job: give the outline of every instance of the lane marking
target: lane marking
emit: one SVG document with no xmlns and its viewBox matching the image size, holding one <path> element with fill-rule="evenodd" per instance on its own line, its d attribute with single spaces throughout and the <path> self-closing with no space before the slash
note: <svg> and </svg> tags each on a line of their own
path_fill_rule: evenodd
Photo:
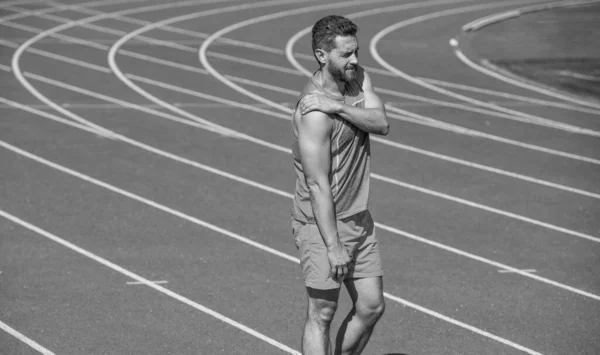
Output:
<svg viewBox="0 0 600 355">
<path fill-rule="evenodd" d="M 130 281 L 125 283 L 128 285 L 145 285 L 145 283 L 138 281 Z M 168 284 L 168 281 L 164 280 L 156 281 L 149 281 L 151 280 L 147 281 L 154 284 Z"/>
<path fill-rule="evenodd" d="M 239 328 L 268 342 L 276 346 L 286 347 L 282 344 L 281 344 L 234 321 L 169 290 L 153 283 L 104 259 L 65 240 L 55 236 L 16 217 L 0 210 L 0 215 L 8 219 L 93 259 L 123 274 L 144 284 L 192 306 L 202 311 Z M 260 244 L 250 241 L 246 238 L 183 213 L 164 206 L 91 177 L 47 160 L 0 140 L 0 146 L 48 166 L 91 183 L 164 211 L 218 232 L 252 244 Z M 388 293 L 384 293 L 385 297 L 435 317 L 517 349 L 532 355 L 542 355 L 540 353 L 480 329 L 456 320 Z M 299 259 L 277 251 L 288 260 L 293 259 L 294 263 L 299 263 Z M 299 354 L 288 347 L 290 353 Z"/>
<path fill-rule="evenodd" d="M 235 40 L 223 37 L 218 40 L 218 44 L 228 44 L 236 46 L 240 46 L 273 54 L 284 55 L 285 51 L 275 47 L 271 47 L 258 44 Z M 535 102 L 541 105 L 559 107 L 563 109 L 574 110 L 597 114 L 600 114 L 599 111 L 584 109 L 586 108 L 535 99 L 523 96 L 513 95 L 519 97 L 519 100 L 533 102 Z M 162 30 L 174 33 L 181 34 L 203 39 L 207 38 L 208 34 L 166 25 L 158 28 Z M 124 16 L 119 16 L 119 20 L 133 24 L 144 25 L 152 24 L 152 22 Z M 364 66 L 369 72 L 387 76 L 395 77 L 395 75 L 384 70 Z M 102 13 L 98 11 L 84 8 L 71 10 L 93 15 Z M 312 55 L 308 55 L 301 53 L 294 53 L 294 57 L 312 61 L 315 59 Z M 172 41 L 177 43 L 184 44 L 188 42 L 184 41 Z M 197 43 L 197 41 L 193 40 L 189 43 Z M 424 77 L 420 79 L 428 81 Z M 55 4 L 56 2 L 51 2 Z"/>
<path fill-rule="evenodd" d="M 111 132 L 98 125 L 88 121 L 64 108 L 50 100 L 42 94 L 25 79 L 20 69 L 20 59 L 27 48 L 31 46 L 39 40 L 49 35 L 80 24 L 97 20 L 110 18 L 116 14 L 120 14 L 139 13 L 145 11 L 153 11 L 163 9 L 170 9 L 180 7 L 218 2 L 220 0 L 193 0 L 179 3 L 166 3 L 133 9 L 123 10 L 118 12 L 105 14 L 81 20 L 74 21 L 45 30 L 39 33 L 22 44 L 19 47 L 12 56 L 11 65 L 15 76 L 20 83 L 24 87 L 35 97 L 42 102 L 52 107 L 57 111 L 66 116 L 80 123 L 89 125 L 98 131 L 98 134 L 111 138 Z M 87 42 L 80 39 L 79 42 Z M 102 49 L 104 46 L 99 45 Z"/>
<path fill-rule="evenodd" d="M 155 103 L 163 106 L 174 112 L 194 121 L 212 125 L 216 128 L 222 129 L 226 133 L 232 130 L 216 124 L 201 118 L 164 101 L 142 89 L 133 83 L 129 79 L 120 69 L 116 62 L 116 55 L 121 46 L 134 37 L 139 37 L 140 34 L 148 30 L 147 27 L 159 27 L 164 24 L 168 24 L 169 20 L 165 21 L 159 21 L 154 24 L 146 26 L 126 34 L 113 44 L 108 53 L 108 59 L 109 67 L 119 80 L 131 89 L 147 99 Z M 283 1 L 269 1 L 261 2 L 245 5 L 237 5 L 183 15 L 176 18 L 182 22 L 189 19 L 195 19 L 202 17 L 221 14 L 225 13 L 272 6 L 276 5 L 289 3 L 289 0 Z"/>
<path fill-rule="evenodd" d="M 156 26 L 159 26 L 164 25 L 164 22 L 172 22 L 172 20 L 167 20 L 156 23 L 151 26 L 145 26 L 147 27 L 140 29 L 143 31 L 148 31 L 148 30 L 156 28 Z M 366 13 L 367 14 L 372 14 L 380 11 L 380 9 L 377 9 L 368 11 Z M 142 33 L 138 31 L 135 32 L 130 34 L 132 36 L 131 37 L 136 33 Z M 357 13 L 363 15 L 365 14 L 365 12 L 360 12 L 362 13 Z M 197 117 L 192 115 L 191 118 L 194 119 Z M 209 97 L 209 99 L 214 99 L 214 97 Z M 130 81 L 128 85 L 132 83 Z M 388 8 L 384 8 L 387 10 L 388 10 Z M 138 87 L 139 91 L 140 90 L 139 87 Z M 268 112 L 265 113 L 269 114 Z M 180 20 L 179 17 L 178 20 Z M 172 87 L 169 88 L 172 89 Z M 188 113 L 186 112 L 185 112 L 186 114 Z M 489 168 L 488 171 L 490 171 Z M 184 15 L 187 16 L 189 15 Z M 180 113 L 182 112 L 177 112 Z M 470 165 L 473 166 L 475 165 Z"/>
<path fill-rule="evenodd" d="M 374 178 L 399 186 L 417 191 L 455 202 L 467 205 L 471 207 L 502 215 L 506 217 L 512 218 L 544 227 L 568 234 L 591 240 L 596 242 L 600 242 L 600 238 L 595 237 L 582 233 L 574 231 L 537 220 L 506 211 L 452 196 L 447 194 L 442 193 L 382 176 L 375 174 L 371 174 Z M 215 99 L 209 95 L 199 95 L 192 91 L 180 89 L 171 85 L 132 75 L 131 78 L 140 81 L 153 85 L 204 98 Z M 52 80 L 42 79 L 44 77 L 36 77 L 36 79 L 41 80 L 47 83 L 60 86 L 72 90 L 83 93 L 83 89 L 72 86 L 61 85 L 57 82 Z M 243 107 L 245 108 L 260 112 L 270 114 L 261 109 L 250 107 Z M 226 100 L 221 100 L 223 104 L 236 105 L 236 103 Z M 281 147 L 280 146 L 278 150 L 290 153 L 289 149 Z"/>
<path fill-rule="evenodd" d="M 374 223 L 377 227 L 402 236 L 469 258 L 494 266 L 500 269 L 510 270 L 516 273 L 569 291 L 600 300 L 600 296 L 566 285 L 525 272 L 517 268 L 513 267 L 466 252 L 462 250 L 415 235 L 380 223 Z M 167 157 L 185 164 L 199 168 L 233 180 L 242 183 L 268 191 L 290 199 L 294 197 L 292 194 L 231 174 L 201 164 L 152 147 L 145 144 L 120 135 L 116 135 L 123 141 L 130 144 L 152 152 L 159 155 Z M 245 238 L 240 239 L 237 235 L 224 234 L 254 246 L 260 249 L 276 254 L 282 257 L 287 258 L 286 256 L 271 248 L 263 245 L 259 243 L 255 243 Z M 72 170 L 51 162 L 47 164 L 45 159 L 27 152 L 26 156 L 43 163 L 52 167 L 59 167 L 58 169 L 70 174 Z M 41 116 L 63 123 L 66 120 L 41 111 Z M 170 213 L 174 210 L 151 201 L 149 205 Z M 190 221 L 196 223 L 194 218 L 183 214 L 177 211 L 175 215 Z M 125 195 L 144 203 L 149 200 L 142 200 L 133 194 L 129 193 Z M 19 154 L 22 150 L 11 145 L 6 149 L 12 150 L 10 147 L 17 149 Z M 10 101 L 5 99 L 0 98 L 0 102 L 10 103 Z M 37 113 L 37 110 L 29 108 L 28 112 Z M 79 128 L 80 125 L 72 123 L 73 127 Z M 88 126 L 84 130 L 94 132 Z M 81 173 L 75 173 L 77 177 L 80 177 Z"/>
<path fill-rule="evenodd" d="M 530 273 L 533 273 L 538 272 L 534 269 L 523 269 L 519 271 Z M 500 273 L 514 273 L 514 271 L 510 270 L 506 270 L 502 269 L 497 271 Z"/>
<path fill-rule="evenodd" d="M 20 341 L 26 344 L 38 352 L 44 355 L 56 355 L 49 350 L 23 334 L 19 332 L 5 323 L 0 320 L 0 329 L 4 330 L 4 331 Z"/>
<path fill-rule="evenodd" d="M 585 157 L 552 149 L 541 147 L 531 144 L 525 143 L 473 130 L 468 129 L 458 126 L 440 122 L 431 118 L 414 114 L 410 112 L 396 108 L 390 107 L 389 110 L 395 112 L 406 115 L 407 116 L 388 115 L 391 117 L 435 128 L 446 130 L 457 133 L 471 135 L 521 147 L 545 153 L 596 164 L 600 163 L 597 159 Z M 228 86 L 241 93 L 256 100 L 267 104 L 291 114 L 291 109 L 290 109 L 251 92 L 228 80 L 214 69 L 210 70 L 211 67 L 206 58 L 208 55 L 207 48 L 211 40 L 216 41 L 228 31 L 239 29 L 239 23 L 233 28 L 230 26 L 213 35 L 206 40 L 200 48 L 199 55 L 202 64 L 209 72 L 219 80 Z M 372 137 L 371 140 L 384 144 L 391 145 L 389 140 L 378 137 Z M 259 20 L 265 21 L 271 19 L 276 15 L 268 15 Z M 249 21 L 257 22 L 256 18 L 246 21 L 242 24 L 247 26 Z M 422 121 L 424 117 L 427 121 Z"/>
<path fill-rule="evenodd" d="M 388 107 L 389 111 L 397 113 L 401 115 L 387 114 L 391 118 L 398 119 L 404 121 L 437 129 L 449 131 L 455 133 L 479 137 L 540 152 L 565 158 L 583 161 L 595 164 L 600 164 L 600 160 L 556 150 L 542 147 L 505 138 L 473 130 L 450 124 L 394 107 Z M 158 63 L 161 62 L 166 65 L 170 64 L 166 61 L 123 50 L 119 53 Z M 100 49 L 106 49 L 108 47 L 94 43 L 90 43 L 74 38 L 73 40 L 77 43 Z M 33 29 L 27 26 L 15 25 L 15 27 L 38 33 L 43 30 L 37 29 Z M 377 137 L 372 137 L 373 140 L 383 144 L 391 145 L 388 140 Z M 51 36 L 63 38 L 68 41 L 69 36 L 55 34 Z M 250 61 L 239 59 L 250 66 L 255 61 Z M 224 76 L 230 80 L 229 75 Z M 211 51 L 207 55 L 212 56 Z M 178 65 L 183 69 L 184 65 Z M 286 104 L 282 107 L 288 107 Z M 287 68 L 284 72 L 288 72 Z"/>
<path fill-rule="evenodd" d="M 473 69 L 484 74 L 516 86 L 522 87 L 533 91 L 574 103 L 585 106 L 600 109 L 600 104 L 578 98 L 573 96 L 567 95 L 540 85 L 534 85 L 527 81 L 523 80 L 516 80 L 499 72 L 493 71 L 472 61 L 467 57 L 458 49 L 454 52 L 461 61 Z M 600 1 L 572 1 L 568 2 L 562 1 L 558 1 L 519 9 L 495 14 L 481 18 L 464 25 L 462 28 L 463 32 L 476 31 L 487 25 L 529 12 L 550 9 L 560 7 L 566 7 L 597 3 Z"/>
<path fill-rule="evenodd" d="M 371 54 L 379 64 L 398 76 L 413 83 L 450 97 L 481 106 L 497 110 L 515 116 L 505 117 L 522 122 L 534 124 L 566 131 L 569 132 L 594 136 L 600 136 L 600 132 L 593 130 L 547 119 L 515 110 L 509 109 L 496 105 L 488 103 L 460 94 L 455 93 L 419 79 L 404 72 L 392 66 L 380 56 L 377 50 L 377 44 L 386 35 L 401 28 L 417 23 L 442 17 L 491 8 L 505 6 L 512 4 L 521 4 L 523 1 L 511 1 L 498 4 L 485 4 L 469 6 L 448 10 L 440 11 L 402 21 L 387 27 L 379 32 L 371 39 L 369 47 Z"/>
<path fill-rule="evenodd" d="M 476 87 L 468 85 L 460 84 L 429 78 L 420 77 L 419 79 L 429 82 L 438 86 L 444 86 L 472 92 L 506 98 L 520 102 L 525 102 L 537 105 L 555 107 L 567 110 L 573 110 L 596 115 L 600 115 L 600 110 L 596 110 L 588 107 L 577 106 L 570 104 L 538 99 L 512 94 L 506 92 L 494 90 L 485 89 L 481 87 Z M 507 102 L 502 104 L 508 104 Z"/>
<path fill-rule="evenodd" d="M 153 289 L 192 307 L 223 322 L 247 333 L 284 351 L 289 354 L 301 355 L 299 352 L 261 333 L 194 301 L 157 284 L 138 275 L 114 263 L 53 234 L 21 219 L 0 209 L 0 216 L 68 248 L 111 269 Z M 83 178 L 85 180 L 101 186 L 104 183 L 91 182 L 95 179 L 90 180 Z M 7 147 L 3 141 L 0 141 L 0 145 Z M 30 154 L 23 151 L 21 153 Z"/>
</svg>

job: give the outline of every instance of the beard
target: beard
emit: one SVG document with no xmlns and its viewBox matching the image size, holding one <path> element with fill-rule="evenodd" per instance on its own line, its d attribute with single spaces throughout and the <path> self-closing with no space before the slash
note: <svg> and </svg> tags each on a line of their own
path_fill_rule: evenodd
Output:
<svg viewBox="0 0 600 355">
<path fill-rule="evenodd" d="M 335 80 L 344 82 L 348 83 L 352 81 L 356 78 L 356 72 L 357 66 L 349 64 L 343 68 L 337 67 L 332 63 L 328 63 L 331 64 L 327 66 L 329 72 Z"/>
</svg>

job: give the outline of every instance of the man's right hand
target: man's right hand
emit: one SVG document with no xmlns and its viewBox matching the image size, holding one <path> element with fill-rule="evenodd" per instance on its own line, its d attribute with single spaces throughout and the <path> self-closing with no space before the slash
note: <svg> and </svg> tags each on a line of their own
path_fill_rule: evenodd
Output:
<svg viewBox="0 0 600 355">
<path fill-rule="evenodd" d="M 334 281 L 338 282 L 342 282 L 348 274 L 349 270 L 352 266 L 351 265 L 353 255 L 350 255 L 344 246 L 339 242 L 332 247 L 328 248 L 328 253 L 327 253 L 331 269 L 330 272 L 330 276 Z"/>
</svg>

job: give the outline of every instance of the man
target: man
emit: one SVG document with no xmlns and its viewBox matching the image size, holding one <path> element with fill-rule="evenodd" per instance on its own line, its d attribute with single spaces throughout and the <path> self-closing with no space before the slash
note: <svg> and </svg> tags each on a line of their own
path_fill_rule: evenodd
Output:
<svg viewBox="0 0 600 355">
<path fill-rule="evenodd" d="M 360 354 L 366 345 L 376 323 L 384 311 L 382 268 L 378 243 L 374 230 L 374 223 L 368 210 L 370 167 L 370 151 L 369 134 L 387 135 L 389 128 L 384 106 L 374 91 L 369 76 L 358 63 L 357 26 L 342 16 L 327 16 L 316 22 L 312 30 L 312 45 L 319 67 L 303 90 L 293 116 L 293 152 L 296 175 L 296 189 L 292 213 L 292 228 L 300 256 L 308 297 L 307 317 L 302 338 L 302 349 L 304 355 L 329 355 L 332 351 L 329 336 L 329 328 L 336 310 L 341 283 L 345 284 L 353 303 L 352 310 L 343 321 L 337 336 L 335 354 Z"/>
</svg>

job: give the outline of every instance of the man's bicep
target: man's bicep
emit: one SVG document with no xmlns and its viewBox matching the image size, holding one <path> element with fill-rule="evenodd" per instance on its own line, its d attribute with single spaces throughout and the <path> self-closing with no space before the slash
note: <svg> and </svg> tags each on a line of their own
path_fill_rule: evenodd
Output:
<svg viewBox="0 0 600 355">
<path fill-rule="evenodd" d="M 318 183 L 328 181 L 331 166 L 330 157 L 330 146 L 331 122 L 328 116 L 320 112 L 311 112 L 299 118 L 298 127 L 298 134 L 300 158 L 307 182 L 312 183 Z"/>
</svg>

